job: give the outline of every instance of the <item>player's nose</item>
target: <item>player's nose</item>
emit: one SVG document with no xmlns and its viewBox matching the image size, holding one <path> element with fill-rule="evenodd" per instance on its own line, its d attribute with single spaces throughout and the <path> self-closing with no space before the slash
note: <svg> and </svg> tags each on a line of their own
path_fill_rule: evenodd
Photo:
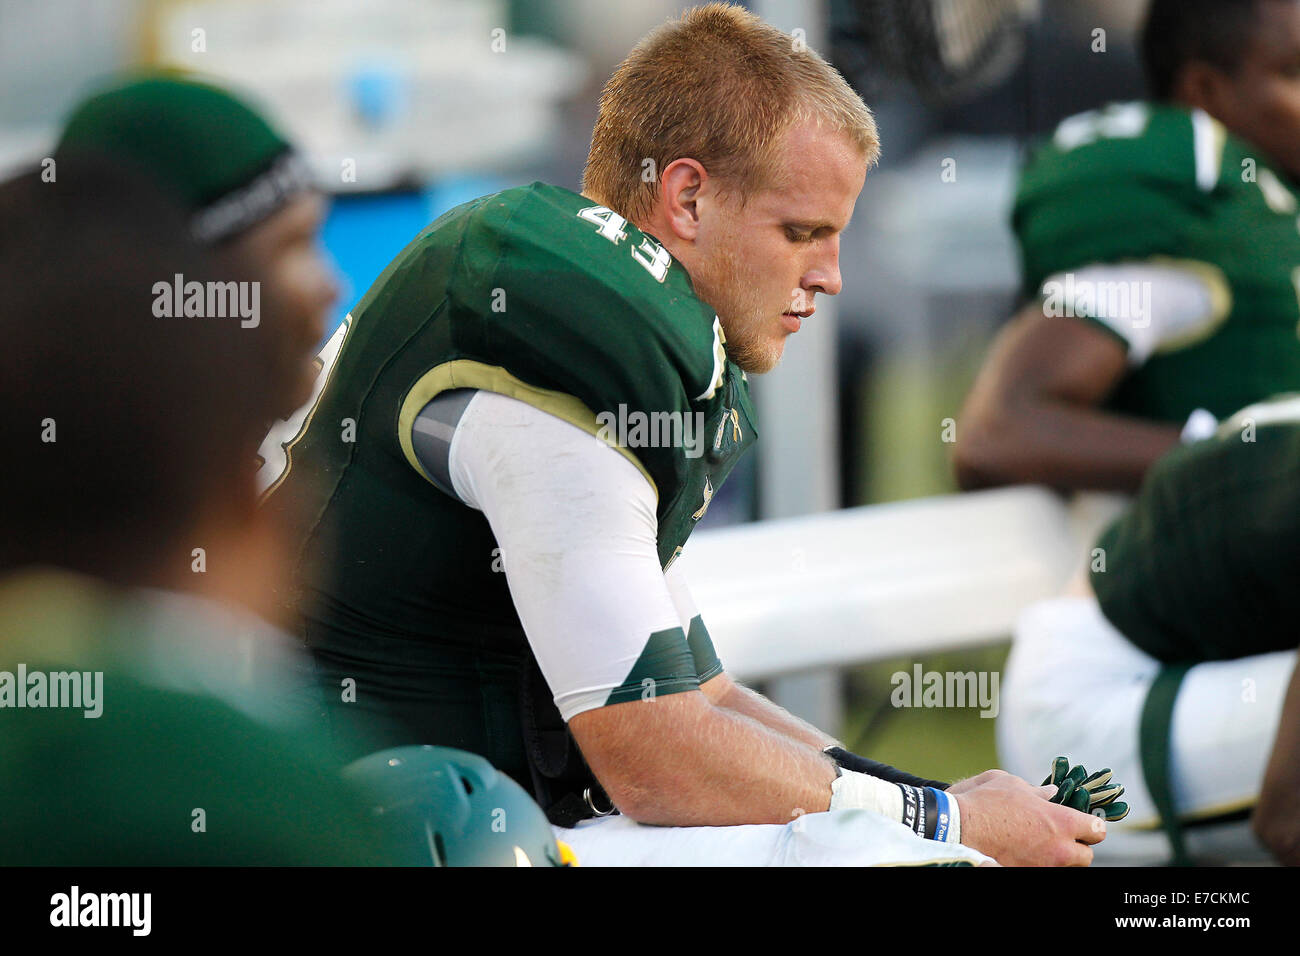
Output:
<svg viewBox="0 0 1300 956">
<path fill-rule="evenodd" d="M 812 293 L 821 292 L 827 295 L 837 295 L 842 289 L 842 279 L 838 259 L 839 245 L 838 236 L 829 245 L 829 252 L 826 258 L 818 263 L 814 270 L 807 275 L 803 288 L 809 291 L 810 299 Z"/>
</svg>

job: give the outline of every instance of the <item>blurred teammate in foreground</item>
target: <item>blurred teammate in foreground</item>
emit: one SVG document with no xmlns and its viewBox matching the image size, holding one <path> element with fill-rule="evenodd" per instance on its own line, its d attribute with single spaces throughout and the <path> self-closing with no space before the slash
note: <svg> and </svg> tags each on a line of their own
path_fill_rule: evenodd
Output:
<svg viewBox="0 0 1300 956">
<path fill-rule="evenodd" d="M 1300 313 L 1294 272 L 1300 265 L 1297 179 L 1300 175 L 1300 3 L 1295 0 L 1152 0 L 1141 45 L 1153 100 L 1116 105 L 1067 119 L 1022 174 L 1013 223 L 1022 249 L 1024 292 L 1034 300 L 999 335 L 961 414 L 954 453 L 957 480 L 966 489 L 1020 482 L 1044 483 L 1058 488 L 1135 492 L 1150 465 L 1179 443 L 1212 433 L 1215 422 L 1250 404 L 1300 387 Z"/>
<path fill-rule="evenodd" d="M 274 384 L 267 423 L 283 417 L 309 399 L 316 376 L 315 356 L 339 292 L 334 270 L 318 239 L 327 201 L 313 184 L 305 158 L 258 110 L 217 84 L 180 72 L 150 71 L 122 77 L 93 92 L 70 111 L 54 153 L 54 167 L 79 158 L 103 159 L 147 178 L 183 208 L 187 230 L 221 272 L 257 275 L 258 282 L 221 289 L 201 306 L 236 323 L 262 359 L 261 381 Z M 173 295 L 159 303 L 159 313 L 180 320 L 200 305 L 172 282 Z M 296 538 L 296 515 L 280 514 L 277 535 L 286 541 Z M 277 608 L 269 603 L 252 609 L 271 619 Z"/>
<path fill-rule="evenodd" d="M 254 276 L 218 272 L 208 254 L 189 239 L 186 218 L 146 179 L 102 162 L 60 161 L 56 182 L 28 173 L 0 187 L 0 273 L 9 303 L 0 321 L 6 346 L 0 353 L 0 387 L 5 447 L 24 466 L 4 469 L 0 492 L 9 503 L 0 517 L 0 750 L 0 863 L 41 865 L 338 864 L 398 862 L 403 858 L 337 777 L 339 762 L 281 699 L 302 676 L 284 636 L 235 605 L 257 602 L 284 558 L 255 507 L 252 458 L 258 434 L 283 383 L 266 372 L 273 359 L 234 317 L 158 317 L 158 287 L 179 274 L 188 282 L 255 281 Z"/>
<path fill-rule="evenodd" d="M 327 203 L 313 186 L 306 162 L 294 147 L 254 109 L 221 87 L 186 75 L 169 73 L 140 73 L 112 84 L 79 104 L 68 117 L 54 156 L 56 162 L 79 155 L 104 156 L 141 172 L 185 206 L 192 235 L 212 252 L 221 268 L 243 271 L 256 270 L 261 278 L 259 309 L 275 320 L 264 325 L 241 316 L 248 337 L 263 338 L 274 364 L 270 371 L 284 393 L 274 399 L 275 417 L 283 417 L 308 399 L 315 376 L 314 353 L 326 332 L 325 323 L 338 296 L 338 283 L 318 239 Z"/>
<path fill-rule="evenodd" d="M 478 752 L 533 791 L 585 864 L 974 863 L 1087 863 L 1105 823 L 1047 799 L 1054 792 L 995 770 L 947 788 L 834 749 L 835 741 L 727 677 L 675 560 L 720 484 L 757 436 L 746 376 L 772 370 L 791 335 L 813 317 L 816 295 L 840 292 L 839 239 L 878 150 L 875 123 L 862 101 L 820 57 L 739 7 L 710 3 L 651 33 L 624 61 L 604 91 L 581 194 L 539 183 L 487 196 L 452 210 L 415 238 L 377 281 L 322 352 L 318 399 L 272 430 L 261 450 L 269 510 L 294 506 L 316 517 L 296 561 L 293 603 L 332 700 L 336 733 L 346 742 L 378 721 L 388 744 L 437 743 Z"/>
<path fill-rule="evenodd" d="M 315 688 L 286 636 L 236 607 L 268 612 L 273 583 L 287 564 L 292 523 L 252 511 L 254 451 L 266 424 L 308 398 L 315 376 L 313 356 L 338 289 L 317 237 L 324 206 L 296 152 L 256 111 L 217 86 L 172 74 L 145 74 L 111 85 L 72 111 L 45 182 L 27 178 L 10 186 L 9 222 L 39 221 L 37 250 L 9 248 L 5 271 L 27 309 L 11 318 L 42 325 L 13 337 L 13 358 L 29 364 L 7 380 L 16 388 L 33 380 L 29 409 L 39 406 L 65 443 L 43 452 L 65 463 L 57 481 L 40 469 L 30 480 L 41 489 L 27 534 L 10 537 L 12 636 L 9 655 L 72 658 L 104 669 L 103 715 L 87 723 L 37 719 L 7 740 L 15 769 L 39 752 L 81 748 L 88 756 L 82 796 L 72 785 L 72 766 L 51 758 L 53 777 L 43 789 L 15 788 L 8 819 L 21 830 L 36 815 L 66 831 L 58 840 L 19 841 L 14 862 L 539 864 L 562 859 L 544 816 L 523 792 L 470 755 L 422 750 L 406 759 L 373 754 L 345 787 L 336 775 L 342 761 L 306 722 L 315 705 Z M 57 809 L 90 808 L 93 827 L 67 827 Z M 158 552 L 179 532 L 203 546 L 163 557 Z M 86 308 L 105 271 L 114 273 L 101 300 Z M 92 413 L 97 441 L 116 443 L 109 454 L 84 435 Z M 97 829 L 116 819 L 126 827 L 109 839 Z M 491 808 L 510 806 L 510 824 L 503 828 Z M 67 349 L 94 367 L 81 376 Z M 50 514 L 63 495 L 68 523 Z M 196 819 L 177 822 L 177 801 Z M 383 808 L 381 831 L 369 814 Z"/>
</svg>

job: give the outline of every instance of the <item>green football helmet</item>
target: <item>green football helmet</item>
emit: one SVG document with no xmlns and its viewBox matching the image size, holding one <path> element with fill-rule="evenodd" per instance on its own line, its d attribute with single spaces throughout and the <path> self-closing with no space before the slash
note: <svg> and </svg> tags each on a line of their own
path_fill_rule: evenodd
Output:
<svg viewBox="0 0 1300 956">
<path fill-rule="evenodd" d="M 557 841 L 545 814 L 523 788 L 480 756 L 452 748 L 427 745 L 390 748 L 364 757 L 344 767 L 344 777 L 364 791 L 375 814 L 391 825 L 398 838 L 420 848 L 420 858 L 433 866 L 565 866 L 577 864 L 570 849 Z"/>
</svg>

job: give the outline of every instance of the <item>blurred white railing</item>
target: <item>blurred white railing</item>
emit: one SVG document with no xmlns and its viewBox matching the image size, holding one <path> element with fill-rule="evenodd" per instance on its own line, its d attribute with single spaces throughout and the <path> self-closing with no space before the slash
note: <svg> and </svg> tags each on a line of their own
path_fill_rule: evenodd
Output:
<svg viewBox="0 0 1300 956">
<path fill-rule="evenodd" d="M 871 660 L 987 643 L 1008 637 L 1018 612 L 1031 602 L 1058 593 L 1084 554 L 1068 507 L 1058 495 L 1039 487 L 1018 487 L 857 508 L 697 533 L 682 556 L 690 587 L 720 654 L 732 675 L 753 681 L 813 669 L 847 666 Z"/>
</svg>

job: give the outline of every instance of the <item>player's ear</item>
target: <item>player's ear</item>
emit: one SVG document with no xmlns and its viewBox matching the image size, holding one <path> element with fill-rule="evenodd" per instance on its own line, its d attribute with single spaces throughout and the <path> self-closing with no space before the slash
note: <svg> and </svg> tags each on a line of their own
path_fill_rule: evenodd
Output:
<svg viewBox="0 0 1300 956">
<path fill-rule="evenodd" d="M 672 161 L 661 173 L 660 194 L 663 205 L 664 217 L 675 235 L 684 240 L 693 241 L 696 237 L 699 227 L 699 209 L 698 202 L 701 191 L 708 182 L 708 173 L 700 163 L 694 159 L 685 158 Z"/>
<path fill-rule="evenodd" d="M 1174 98 L 1184 104 L 1204 111 L 1222 122 L 1225 116 L 1231 112 L 1231 79 L 1221 70 L 1211 64 L 1191 59 L 1182 67 L 1174 87 Z"/>
</svg>

